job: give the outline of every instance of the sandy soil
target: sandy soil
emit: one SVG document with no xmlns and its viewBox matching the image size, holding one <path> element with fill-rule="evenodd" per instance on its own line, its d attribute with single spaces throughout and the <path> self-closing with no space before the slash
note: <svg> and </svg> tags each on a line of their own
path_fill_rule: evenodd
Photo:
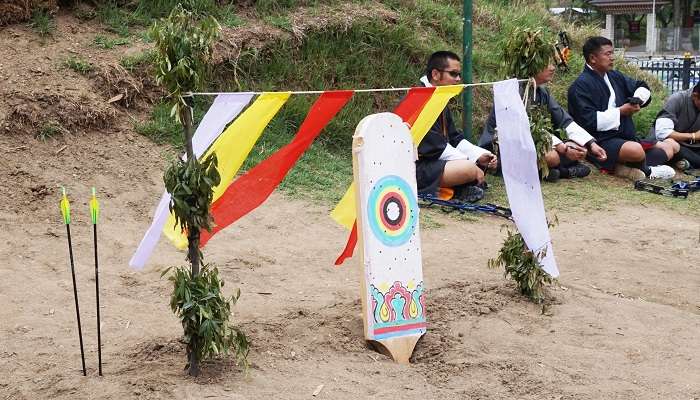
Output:
<svg viewBox="0 0 700 400">
<path fill-rule="evenodd" d="M 553 232 L 555 251 L 563 276 L 550 293 L 553 301 L 545 308 L 525 301 L 499 271 L 486 269 L 486 260 L 496 254 L 504 235 L 500 219 L 486 217 L 468 223 L 432 211 L 432 217 L 443 226 L 422 231 L 429 328 L 408 366 L 398 365 L 367 347 L 363 341 L 359 299 L 360 268 L 356 259 L 339 268 L 331 266 L 347 235 L 327 217 L 328 207 L 275 195 L 268 203 L 214 238 L 204 251 L 208 261 L 218 264 L 230 292 L 238 286 L 243 291 L 234 316 L 252 340 L 251 367 L 246 375 L 228 359 L 207 363 L 201 377 L 191 378 L 184 373 L 184 350 L 179 338 L 182 329 L 168 307 L 170 285 L 159 274 L 165 267 L 184 263 L 184 256 L 162 241 L 146 271 L 133 271 L 126 264 L 146 228 L 162 190 L 161 176 L 167 151 L 126 129 L 109 128 L 101 131 L 77 132 L 43 142 L 12 132 L 0 133 L 0 187 L 3 197 L 0 219 L 5 233 L 0 243 L 0 274 L 5 277 L 0 294 L 0 399 L 178 399 L 309 398 L 323 384 L 316 398 L 499 399 L 700 399 L 700 262 L 700 224 L 659 208 L 618 208 L 606 212 L 559 213 L 559 225 Z M 89 377 L 82 377 L 64 228 L 57 205 L 59 185 L 66 185 L 73 201 L 74 219 L 72 230 Z M 89 186 L 100 189 L 103 212 L 99 229 L 104 377 L 97 377 L 96 336 L 91 231 L 88 219 Z M 1 42 L 25 36 L 24 28 L 0 31 L 0 56 L 4 65 L 13 61 L 11 51 Z M 89 85 L 73 76 L 67 84 L 89 92 Z M 16 61 L 3 78 L 24 74 Z M 0 120 L 14 105 L 1 103 Z M 56 64 L 48 63 L 41 71 L 52 71 Z"/>
</svg>

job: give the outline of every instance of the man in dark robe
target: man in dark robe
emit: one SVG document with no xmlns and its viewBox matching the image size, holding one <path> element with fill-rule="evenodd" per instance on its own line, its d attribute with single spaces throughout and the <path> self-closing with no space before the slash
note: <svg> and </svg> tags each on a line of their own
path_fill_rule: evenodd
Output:
<svg viewBox="0 0 700 400">
<path fill-rule="evenodd" d="M 471 143 L 465 139 L 463 133 L 457 129 L 450 111 L 446 106 L 429 131 L 418 146 L 418 159 L 416 163 L 417 186 L 419 193 L 436 194 L 440 187 L 450 188 L 454 189 L 454 197 L 460 200 L 471 202 L 479 200 L 483 197 L 483 190 L 475 185 L 481 185 L 484 181 L 484 170 L 496 168 L 497 158 L 494 154 Z M 432 54 L 429 59 L 426 70 L 426 75 L 421 78 L 421 82 L 428 87 L 433 86 L 456 85 L 461 83 L 461 65 L 460 58 L 454 53 L 447 51 L 439 51 Z"/>
<path fill-rule="evenodd" d="M 700 82 L 692 89 L 678 92 L 670 96 L 657 116 L 652 138 L 658 140 L 665 140 L 670 138 L 678 142 L 681 146 L 677 156 L 679 169 L 700 168 Z"/>
<path fill-rule="evenodd" d="M 566 111 L 559 104 L 545 87 L 553 78 L 556 68 L 553 64 L 550 64 L 533 77 L 536 84 L 533 102 L 537 105 L 546 107 L 549 113 L 553 127 L 558 131 L 563 130 L 566 134 L 566 142 L 556 135 L 552 135 L 552 150 L 545 154 L 545 158 L 550 171 L 545 181 L 553 182 L 561 178 L 567 178 L 586 177 L 590 172 L 590 168 L 579 162 L 585 158 L 589 151 L 598 161 L 605 161 L 607 156 L 604 150 L 596 144 L 594 139 L 587 131 L 580 127 Z M 497 128 L 495 114 L 493 107 L 485 125 L 478 145 L 493 152 Z"/>
<path fill-rule="evenodd" d="M 669 161 L 678 150 L 678 145 L 672 138 L 661 141 L 641 141 L 637 138 L 632 116 L 651 102 L 651 93 L 645 82 L 632 79 L 613 69 L 614 59 L 612 41 L 603 37 L 590 37 L 583 46 L 583 54 L 586 64 L 583 71 L 568 90 L 568 109 L 570 114 L 577 123 L 592 135 L 607 154 L 607 160 L 598 163 L 592 159 L 602 170 L 633 179 L 656 178 L 671 178 L 676 174 L 672 168 L 663 164 Z"/>
</svg>

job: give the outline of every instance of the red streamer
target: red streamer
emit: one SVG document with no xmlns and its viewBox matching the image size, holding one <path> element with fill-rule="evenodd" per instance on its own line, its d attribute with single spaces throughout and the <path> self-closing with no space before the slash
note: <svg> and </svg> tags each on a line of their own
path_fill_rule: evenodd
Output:
<svg viewBox="0 0 700 400">
<path fill-rule="evenodd" d="M 311 108 L 295 137 L 290 143 L 257 165 L 232 183 L 220 197 L 212 204 L 211 213 L 214 219 L 215 226 L 211 232 L 201 230 L 200 247 L 204 247 L 211 237 L 218 232 L 260 206 L 272 193 L 322 130 L 347 103 L 353 95 L 354 91 L 329 91 L 321 94 Z"/>
</svg>

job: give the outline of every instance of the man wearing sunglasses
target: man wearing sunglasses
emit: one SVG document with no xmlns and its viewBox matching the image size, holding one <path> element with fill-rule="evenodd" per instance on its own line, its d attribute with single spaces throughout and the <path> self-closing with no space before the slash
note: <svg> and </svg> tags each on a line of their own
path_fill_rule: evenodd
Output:
<svg viewBox="0 0 700 400">
<path fill-rule="evenodd" d="M 484 192 L 479 186 L 483 186 L 484 180 L 484 170 L 496 168 L 498 160 L 494 154 L 465 140 L 463 133 L 457 129 L 450 110 L 446 107 L 437 119 L 418 147 L 418 158 L 416 165 L 417 186 L 420 193 L 436 194 L 440 187 L 452 188 L 454 192 L 454 198 L 461 201 L 474 202 L 483 198 Z M 432 54 L 427 62 L 426 75 L 419 80 L 427 87 L 435 86 L 456 85 L 461 84 L 461 64 L 460 59 L 455 53 L 448 51 L 439 51 Z"/>
</svg>

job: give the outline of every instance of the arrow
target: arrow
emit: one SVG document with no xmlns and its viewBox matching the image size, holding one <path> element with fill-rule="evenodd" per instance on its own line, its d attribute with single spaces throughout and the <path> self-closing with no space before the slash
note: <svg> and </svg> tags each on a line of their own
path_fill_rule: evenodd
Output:
<svg viewBox="0 0 700 400">
<path fill-rule="evenodd" d="M 99 294 L 99 285 L 98 262 L 97 233 L 97 223 L 100 211 L 99 204 L 96 197 L 96 191 L 94 187 L 92 189 L 92 197 L 89 203 L 90 207 L 90 211 L 93 228 L 94 249 L 95 271 L 96 308 L 97 322 L 98 348 L 98 375 L 102 377 L 101 343 L 100 303 Z"/>
<path fill-rule="evenodd" d="M 66 194 L 66 190 L 62 186 L 62 198 L 60 202 L 60 207 L 64 222 L 66 226 L 71 271 L 75 304 L 76 313 L 78 328 L 83 375 L 86 376 L 86 371 L 84 354 L 82 333 L 79 309 L 78 297 L 76 285 L 74 262 L 70 230 L 71 215 L 70 212 L 70 204 Z"/>
</svg>

